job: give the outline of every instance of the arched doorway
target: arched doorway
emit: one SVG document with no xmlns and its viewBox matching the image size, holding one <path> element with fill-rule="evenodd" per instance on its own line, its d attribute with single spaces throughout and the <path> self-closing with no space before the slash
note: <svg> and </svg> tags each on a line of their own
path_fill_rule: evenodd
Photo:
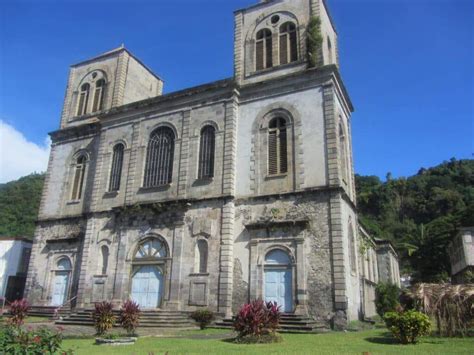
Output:
<svg viewBox="0 0 474 355">
<path fill-rule="evenodd" d="M 163 298 L 164 282 L 164 273 L 167 254 L 167 250 L 164 242 L 156 238 L 148 238 L 140 243 L 134 255 L 133 264 L 131 288 L 131 298 L 140 305 L 141 309 L 152 309 L 160 307 Z"/>
<path fill-rule="evenodd" d="M 281 307 L 281 311 L 286 312 L 293 312 L 293 297 L 292 286 L 293 280 L 291 260 L 288 254 L 282 250 L 277 249 L 269 252 L 265 258 L 265 302 L 275 302 Z"/>
<path fill-rule="evenodd" d="M 72 267 L 71 263 L 69 259 L 65 257 L 59 259 L 56 266 L 56 270 L 54 272 L 53 287 L 51 305 L 56 306 L 60 306 L 64 304 L 67 300 L 70 278 Z"/>
</svg>

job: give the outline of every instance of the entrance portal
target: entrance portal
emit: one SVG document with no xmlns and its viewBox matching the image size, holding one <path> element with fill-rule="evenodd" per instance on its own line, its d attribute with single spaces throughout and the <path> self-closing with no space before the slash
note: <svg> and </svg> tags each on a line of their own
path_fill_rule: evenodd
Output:
<svg viewBox="0 0 474 355">
<path fill-rule="evenodd" d="M 287 253 L 281 250 L 274 250 L 267 254 L 265 261 L 265 302 L 276 302 L 283 312 L 293 312 L 292 281 L 292 276 L 291 260 Z"/>
<path fill-rule="evenodd" d="M 139 267 L 133 276 L 132 281 L 132 289 L 131 296 L 133 300 L 139 304 L 142 309 L 150 309 L 159 307 L 161 302 L 163 285 L 163 275 L 161 271 L 157 266 L 148 265 L 146 266 Z"/>
<path fill-rule="evenodd" d="M 57 269 L 55 272 L 53 283 L 53 289 L 52 296 L 51 305 L 56 306 L 60 306 L 64 304 L 67 300 L 68 291 L 69 285 L 70 272 L 72 267 L 70 262 L 67 258 L 63 258 L 58 261 L 57 265 Z"/>
</svg>

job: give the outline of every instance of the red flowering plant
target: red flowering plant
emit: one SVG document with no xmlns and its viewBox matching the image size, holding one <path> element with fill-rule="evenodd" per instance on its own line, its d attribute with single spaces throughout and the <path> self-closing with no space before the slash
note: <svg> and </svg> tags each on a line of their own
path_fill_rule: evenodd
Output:
<svg viewBox="0 0 474 355">
<path fill-rule="evenodd" d="M 279 327 L 280 315 L 280 308 L 276 303 L 270 302 L 266 303 L 262 300 L 255 300 L 250 303 L 243 306 L 238 313 L 234 322 L 234 328 L 238 333 L 238 339 L 242 339 L 248 337 L 256 338 L 256 341 L 264 335 L 274 334 Z"/>
<path fill-rule="evenodd" d="M 26 317 L 27 317 L 27 313 L 29 309 L 29 305 L 26 299 L 22 299 L 12 302 L 10 305 L 10 317 L 7 321 L 8 324 L 14 326 L 18 327 L 22 325 L 23 324 Z"/>
<path fill-rule="evenodd" d="M 120 311 L 119 322 L 123 328 L 127 331 L 128 334 L 134 334 L 137 327 L 138 327 L 141 314 L 140 306 L 135 302 L 131 300 L 127 300 L 122 304 Z"/>
<path fill-rule="evenodd" d="M 103 302 L 95 304 L 95 308 L 93 314 L 94 324 L 96 329 L 97 335 L 101 336 L 106 334 L 115 324 L 115 316 L 113 313 L 113 305 L 109 302 L 105 301 Z"/>
</svg>

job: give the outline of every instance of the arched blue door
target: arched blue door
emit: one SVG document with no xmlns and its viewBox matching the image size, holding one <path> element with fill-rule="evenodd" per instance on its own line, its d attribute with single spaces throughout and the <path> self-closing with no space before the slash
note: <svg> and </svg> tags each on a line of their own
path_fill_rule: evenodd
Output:
<svg viewBox="0 0 474 355">
<path fill-rule="evenodd" d="M 141 309 L 151 309 L 159 307 L 161 302 L 163 285 L 163 275 L 161 271 L 157 266 L 147 265 L 138 268 L 132 278 L 132 283 L 131 298 L 140 305 Z"/>
<path fill-rule="evenodd" d="M 57 270 L 54 275 L 53 284 L 51 305 L 56 306 L 60 306 L 64 304 L 67 300 L 67 296 L 68 292 L 70 272 L 72 267 L 70 262 L 67 258 L 63 258 L 58 261 L 57 266 Z"/>
<path fill-rule="evenodd" d="M 292 288 L 293 278 L 291 265 L 291 261 L 287 253 L 281 250 L 275 250 L 269 253 L 268 253 L 265 259 L 265 302 L 276 302 L 283 312 L 293 312 L 293 305 Z"/>
</svg>

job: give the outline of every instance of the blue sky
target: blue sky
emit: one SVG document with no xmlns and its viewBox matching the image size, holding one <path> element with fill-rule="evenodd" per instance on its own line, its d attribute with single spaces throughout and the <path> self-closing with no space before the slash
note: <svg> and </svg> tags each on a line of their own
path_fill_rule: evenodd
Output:
<svg viewBox="0 0 474 355">
<path fill-rule="evenodd" d="M 353 145 L 356 172 L 367 175 L 372 174 L 382 177 L 390 170 L 395 177 L 415 174 L 419 168 L 434 165 L 451 158 L 472 158 L 474 137 L 474 0 L 327 0 L 339 33 L 341 72 L 356 109 L 353 118 Z M 36 145 L 47 155 L 45 144 L 47 133 L 58 128 L 69 65 L 123 44 L 165 80 L 165 93 L 231 76 L 233 67 L 233 10 L 254 4 L 258 0 L 161 0 L 115 1 L 3 0 L 0 5 L 0 118 L 5 126 L 23 136 L 25 142 Z M 2 149 L 0 159 L 22 149 Z"/>
</svg>

